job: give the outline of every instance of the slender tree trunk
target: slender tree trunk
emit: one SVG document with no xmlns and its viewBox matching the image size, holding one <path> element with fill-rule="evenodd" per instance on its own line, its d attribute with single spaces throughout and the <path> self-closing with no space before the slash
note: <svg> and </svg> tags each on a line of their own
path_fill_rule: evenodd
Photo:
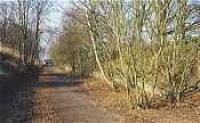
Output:
<svg viewBox="0 0 200 123">
<path fill-rule="evenodd" d="M 90 20 L 88 14 L 88 10 L 86 7 L 86 15 L 87 21 L 87 25 L 89 29 L 90 38 L 92 42 L 94 52 L 96 61 L 99 68 L 105 81 L 113 88 L 114 88 L 111 84 L 110 82 L 105 75 L 104 71 L 99 59 L 97 52 L 95 41 L 94 34 L 93 34 L 91 25 Z"/>
</svg>

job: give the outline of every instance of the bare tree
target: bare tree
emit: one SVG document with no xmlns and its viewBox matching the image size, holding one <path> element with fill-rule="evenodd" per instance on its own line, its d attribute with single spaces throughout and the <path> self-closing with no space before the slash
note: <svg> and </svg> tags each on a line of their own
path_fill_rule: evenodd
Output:
<svg viewBox="0 0 200 123">
<path fill-rule="evenodd" d="M 35 61 L 35 60 L 39 59 L 40 52 L 41 47 L 40 42 L 41 35 L 43 32 L 41 26 L 43 24 L 44 24 L 45 15 L 51 6 L 50 7 L 51 3 L 49 0 L 42 0 L 44 1 L 36 0 L 18 0 L 14 1 L 6 1 L 0 2 L 1 6 L 1 36 L 1 41 L 3 45 L 6 45 L 10 47 L 10 49 L 15 49 L 18 53 L 19 51 L 19 56 L 21 60 L 21 62 L 24 66 L 29 65 L 33 65 Z"/>
</svg>

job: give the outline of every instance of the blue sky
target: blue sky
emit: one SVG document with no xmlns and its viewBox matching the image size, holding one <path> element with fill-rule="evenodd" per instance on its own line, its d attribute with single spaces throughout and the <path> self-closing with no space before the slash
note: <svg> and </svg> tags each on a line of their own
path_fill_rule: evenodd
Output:
<svg viewBox="0 0 200 123">
<path fill-rule="evenodd" d="M 64 9 L 66 9 L 68 7 L 71 0 L 54 0 L 53 3 L 54 5 L 53 6 L 50 10 L 50 12 L 48 16 L 47 17 L 47 26 L 51 27 L 52 28 L 59 28 L 62 21 Z"/>
<path fill-rule="evenodd" d="M 70 4 L 71 0 L 53 0 L 53 6 L 50 10 L 49 15 L 48 13 L 47 18 L 45 24 L 45 29 L 52 31 L 52 33 L 46 33 L 44 34 L 42 40 L 43 40 L 42 42 L 44 43 L 42 43 L 47 49 L 46 49 L 47 51 L 45 52 L 49 52 L 48 51 L 48 47 L 52 41 L 54 41 L 58 35 L 60 30 L 61 30 L 62 26 L 63 15 L 65 10 L 70 6 Z M 44 57 L 48 57 L 48 56 L 46 53 Z"/>
</svg>

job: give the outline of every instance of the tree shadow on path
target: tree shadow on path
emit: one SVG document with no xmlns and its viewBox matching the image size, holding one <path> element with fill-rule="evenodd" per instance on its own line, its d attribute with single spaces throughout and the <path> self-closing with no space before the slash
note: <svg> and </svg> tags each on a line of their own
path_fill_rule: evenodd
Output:
<svg viewBox="0 0 200 123">
<path fill-rule="evenodd" d="M 48 97 L 48 94 L 40 94 L 40 93 L 36 91 L 39 89 L 52 88 L 77 86 L 81 84 L 82 82 L 79 77 L 62 74 L 38 74 L 40 75 L 28 76 L 20 75 L 8 80 L 4 80 L 3 85 L 0 89 L 0 122 L 5 123 L 17 123 L 38 122 L 54 122 L 56 115 L 54 115 L 52 106 L 49 104 L 50 100 Z M 51 114 L 54 116 L 49 116 L 49 114 Z"/>
</svg>

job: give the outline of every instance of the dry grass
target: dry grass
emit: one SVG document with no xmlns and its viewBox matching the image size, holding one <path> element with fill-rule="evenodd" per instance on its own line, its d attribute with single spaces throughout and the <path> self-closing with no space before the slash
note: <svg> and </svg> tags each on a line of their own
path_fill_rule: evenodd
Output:
<svg viewBox="0 0 200 123">
<path fill-rule="evenodd" d="M 3 53 L 11 55 L 15 58 L 18 59 L 20 58 L 20 54 L 19 56 L 20 53 L 16 50 L 12 48 L 7 47 L 1 44 L 3 43 L 0 43 L 0 44 L 0 52 Z"/>
</svg>

